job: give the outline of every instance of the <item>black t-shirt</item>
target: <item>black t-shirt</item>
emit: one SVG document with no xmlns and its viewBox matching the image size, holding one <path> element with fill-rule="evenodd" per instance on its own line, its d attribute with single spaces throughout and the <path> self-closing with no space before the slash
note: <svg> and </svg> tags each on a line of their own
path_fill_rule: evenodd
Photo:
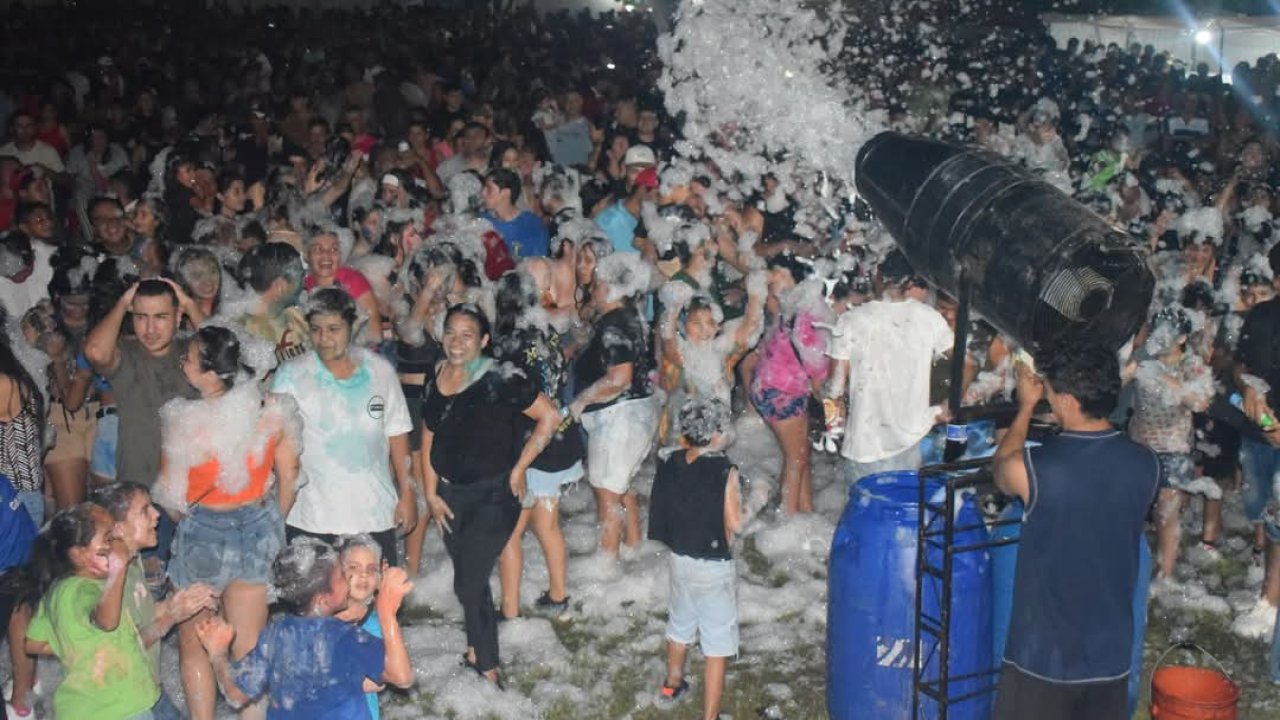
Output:
<svg viewBox="0 0 1280 720">
<path fill-rule="evenodd" d="M 438 391 L 434 378 L 428 385 L 422 411 L 424 426 L 434 434 L 430 459 L 431 465 L 438 475 L 452 483 L 467 484 L 505 476 L 515 464 L 523 446 L 526 424 L 520 421 L 523 412 L 533 404 L 539 392 L 538 385 L 522 372 L 508 363 L 495 363 L 486 373 L 462 391 L 452 396 L 445 396 Z"/>
<path fill-rule="evenodd" d="M 1267 397 L 1268 404 L 1273 408 L 1280 407 L 1280 327 L 1280 297 L 1257 305 L 1246 314 L 1237 349 L 1237 356 L 1248 369 L 1250 373 L 1266 381 L 1272 387 Z"/>
<path fill-rule="evenodd" d="M 728 559 L 732 558 L 724 523 L 724 510 L 727 480 L 734 466 L 722 453 L 710 453 L 698 456 L 692 464 L 688 462 L 686 450 L 678 450 L 658 464 L 650 499 L 649 538 L 666 544 L 674 553 L 700 559 Z"/>
<path fill-rule="evenodd" d="M 554 400 L 559 397 L 566 383 L 566 369 L 559 334 L 549 328 L 521 327 L 498 336 L 493 343 L 495 357 L 509 361 L 540 385 L 542 393 Z M 548 445 L 533 462 L 532 467 L 547 472 L 559 472 L 567 469 L 585 457 L 585 444 L 579 427 L 572 425 L 559 429 Z M 536 423 L 522 414 L 517 422 L 523 425 L 522 443 L 534 430 Z"/>
<path fill-rule="evenodd" d="M 649 377 L 652 361 L 648 345 L 646 329 L 637 309 L 629 304 L 604 314 L 597 320 L 589 343 L 579 356 L 574 366 L 579 386 L 585 389 L 603 377 L 610 367 L 628 363 L 633 363 L 631 386 L 614 400 L 589 406 L 584 410 L 593 411 L 606 407 L 620 401 L 647 397 L 653 394 L 653 388 Z"/>
</svg>

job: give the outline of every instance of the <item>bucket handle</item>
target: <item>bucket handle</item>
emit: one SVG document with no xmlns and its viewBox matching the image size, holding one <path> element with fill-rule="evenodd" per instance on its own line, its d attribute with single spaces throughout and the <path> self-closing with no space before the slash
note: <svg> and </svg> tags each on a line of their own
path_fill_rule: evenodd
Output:
<svg viewBox="0 0 1280 720">
<path fill-rule="evenodd" d="M 1217 658 L 1201 646 L 1193 642 L 1187 641 L 1182 641 L 1172 645 L 1162 653 L 1153 667 L 1151 673 L 1151 677 L 1149 681 L 1149 697 L 1154 697 L 1154 680 L 1156 672 L 1159 670 L 1167 656 L 1176 649 L 1187 648 L 1198 650 L 1202 654 L 1210 659 L 1227 679 L 1234 685 L 1238 686 L 1234 679 Z"/>
</svg>

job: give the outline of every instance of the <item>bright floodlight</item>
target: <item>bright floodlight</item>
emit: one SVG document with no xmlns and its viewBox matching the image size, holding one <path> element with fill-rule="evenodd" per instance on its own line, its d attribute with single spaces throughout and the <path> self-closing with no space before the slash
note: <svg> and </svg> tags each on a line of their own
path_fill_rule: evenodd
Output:
<svg viewBox="0 0 1280 720">
<path fill-rule="evenodd" d="M 1212 39 L 1212 33 L 1207 29 L 1203 29 L 1196 32 L 1194 38 L 1196 43 L 1202 45 L 1206 45 L 1210 43 Z"/>
</svg>

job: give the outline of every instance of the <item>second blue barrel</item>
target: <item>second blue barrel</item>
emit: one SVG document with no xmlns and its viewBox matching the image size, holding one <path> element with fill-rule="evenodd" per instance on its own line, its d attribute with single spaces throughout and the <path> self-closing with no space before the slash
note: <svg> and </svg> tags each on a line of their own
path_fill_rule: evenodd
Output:
<svg viewBox="0 0 1280 720">
<path fill-rule="evenodd" d="M 879 720 L 910 720 L 912 704 L 919 477 L 915 472 L 894 472 L 867 476 L 850 488 L 848 503 L 835 532 L 829 563 L 827 670 L 827 699 L 832 720 L 875 718 Z M 952 677 L 994 669 L 991 628 L 991 584 L 988 553 L 983 550 L 956 554 L 953 561 L 949 672 Z M 987 539 L 980 515 L 970 498 L 958 504 L 956 528 L 973 528 L 955 536 L 955 545 L 977 544 Z M 986 693 L 948 706 L 948 720 L 987 720 L 994 695 Z M 956 697 L 990 685 L 995 679 L 993 675 L 949 684 L 949 697 Z M 922 604 L 925 614 L 940 617 L 940 583 L 929 581 Z M 922 638 L 922 657 L 932 658 L 933 678 L 938 668 L 937 642 L 927 635 Z M 922 718 L 938 717 L 933 703 L 922 700 Z M 942 482 L 930 481 L 928 497 L 942 492 Z M 930 550 L 931 563 L 941 567 L 942 553 Z"/>
</svg>

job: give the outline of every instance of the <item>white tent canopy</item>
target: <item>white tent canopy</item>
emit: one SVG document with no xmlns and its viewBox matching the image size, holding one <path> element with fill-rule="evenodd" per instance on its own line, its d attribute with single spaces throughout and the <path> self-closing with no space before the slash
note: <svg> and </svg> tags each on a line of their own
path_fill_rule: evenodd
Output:
<svg viewBox="0 0 1280 720">
<path fill-rule="evenodd" d="M 1270 53 L 1280 53 L 1280 16 L 1237 16 L 1202 18 L 1167 16 L 1116 15 L 1112 16 L 1047 14 L 1040 17 L 1059 46 L 1064 46 L 1069 39 L 1090 40 L 1106 45 L 1113 42 L 1125 48 L 1134 43 L 1149 45 L 1192 67 L 1201 62 L 1207 63 L 1213 74 L 1225 68 L 1227 74 L 1240 61 L 1251 63 Z"/>
</svg>

